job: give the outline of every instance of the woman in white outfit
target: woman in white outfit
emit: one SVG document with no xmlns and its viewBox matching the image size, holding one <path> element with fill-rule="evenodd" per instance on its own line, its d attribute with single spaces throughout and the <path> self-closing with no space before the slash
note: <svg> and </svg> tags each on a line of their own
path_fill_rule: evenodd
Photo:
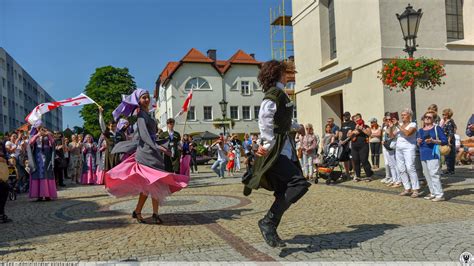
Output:
<svg viewBox="0 0 474 266">
<path fill-rule="evenodd" d="M 405 109 L 401 114 L 401 120 L 400 124 L 395 118 L 390 124 L 390 126 L 395 126 L 398 131 L 395 133 L 392 129 L 391 136 L 392 137 L 396 135 L 397 139 L 396 144 L 396 156 L 397 168 L 404 187 L 404 191 L 398 195 L 403 196 L 407 196 L 411 194 L 412 199 L 419 196 L 419 191 L 420 187 L 415 165 L 416 138 L 416 133 L 417 127 L 415 122 L 412 122 L 412 118 L 413 112 L 409 109 Z"/>
<path fill-rule="evenodd" d="M 386 178 L 381 180 L 383 183 L 387 183 L 387 186 L 396 188 L 402 186 L 402 184 L 398 172 L 396 162 L 396 151 L 394 148 L 390 148 L 389 143 L 390 141 L 395 142 L 396 140 L 390 137 L 390 131 L 394 131 L 394 136 L 396 133 L 396 129 L 392 126 L 391 128 L 388 124 L 392 121 L 390 114 L 384 118 L 384 123 L 382 131 L 382 148 L 384 159 L 386 170 Z"/>
</svg>

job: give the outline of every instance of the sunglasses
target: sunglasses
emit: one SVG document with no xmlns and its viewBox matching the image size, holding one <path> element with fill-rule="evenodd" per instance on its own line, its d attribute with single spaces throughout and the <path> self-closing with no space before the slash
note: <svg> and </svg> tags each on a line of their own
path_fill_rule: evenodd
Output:
<svg viewBox="0 0 474 266">
<path fill-rule="evenodd" d="M 433 117 L 431 116 L 425 116 L 424 119 L 433 119 Z"/>
</svg>

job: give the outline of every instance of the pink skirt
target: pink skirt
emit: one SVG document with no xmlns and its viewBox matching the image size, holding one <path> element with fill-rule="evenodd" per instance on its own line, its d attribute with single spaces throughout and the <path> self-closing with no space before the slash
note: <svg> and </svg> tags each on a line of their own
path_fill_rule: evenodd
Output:
<svg viewBox="0 0 474 266">
<path fill-rule="evenodd" d="M 81 179 L 81 183 L 85 185 L 90 184 L 95 184 L 97 179 L 96 173 L 95 173 L 91 170 L 90 170 L 85 173 L 82 174 Z"/>
<path fill-rule="evenodd" d="M 188 186 L 189 180 L 188 176 L 171 173 L 159 170 L 140 164 L 135 161 L 135 154 L 132 155 L 112 169 L 105 173 L 105 181 L 108 192 L 116 197 L 121 197 L 137 195 L 141 193 L 148 195 L 155 199 L 157 199 L 161 202 L 169 195 L 182 189 Z"/>
<path fill-rule="evenodd" d="M 181 175 L 190 176 L 190 167 L 191 155 L 186 155 L 183 157 L 181 157 L 180 164 L 180 173 Z"/>
<path fill-rule="evenodd" d="M 56 183 L 55 179 L 32 179 L 30 176 L 29 194 L 29 198 L 39 198 L 48 197 L 54 199 L 58 198 L 57 197 Z"/>
<path fill-rule="evenodd" d="M 95 184 L 99 185 L 103 185 L 104 183 L 104 178 L 105 172 L 98 169 L 96 171 L 96 178 L 97 176 L 96 182 Z"/>
</svg>

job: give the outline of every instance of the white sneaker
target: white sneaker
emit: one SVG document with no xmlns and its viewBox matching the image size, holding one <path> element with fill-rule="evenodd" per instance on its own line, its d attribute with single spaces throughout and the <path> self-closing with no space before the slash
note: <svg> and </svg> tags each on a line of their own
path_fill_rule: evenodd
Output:
<svg viewBox="0 0 474 266">
<path fill-rule="evenodd" d="M 444 201 L 446 199 L 442 197 L 435 197 L 435 198 L 431 200 L 434 202 Z"/>
<path fill-rule="evenodd" d="M 390 183 L 391 179 L 392 178 L 387 177 L 381 180 L 380 181 L 380 182 L 385 183 Z"/>
<path fill-rule="evenodd" d="M 432 200 L 436 197 L 433 195 L 428 195 L 430 196 L 425 196 L 424 199 L 428 200 Z"/>
</svg>

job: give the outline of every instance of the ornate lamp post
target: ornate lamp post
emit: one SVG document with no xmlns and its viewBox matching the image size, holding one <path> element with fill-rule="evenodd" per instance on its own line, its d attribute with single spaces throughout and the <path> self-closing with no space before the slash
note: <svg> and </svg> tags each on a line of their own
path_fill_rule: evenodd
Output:
<svg viewBox="0 0 474 266">
<path fill-rule="evenodd" d="M 403 38 L 405 41 L 405 47 L 404 51 L 408 53 L 410 59 L 412 58 L 417 46 L 416 41 L 418 29 L 421 18 L 423 14 L 421 9 L 415 11 L 409 3 L 405 10 L 401 15 L 397 14 L 396 15 L 401 27 Z M 411 104 L 411 108 L 413 112 L 413 118 L 416 122 L 417 117 L 416 110 L 416 102 L 415 89 L 413 86 L 410 91 Z"/>
<path fill-rule="evenodd" d="M 226 119 L 226 115 L 227 107 L 228 102 L 223 99 L 219 102 L 221 108 L 222 116 L 224 121 L 223 122 L 223 130 L 224 136 L 226 135 L 225 124 L 224 124 Z"/>
</svg>

